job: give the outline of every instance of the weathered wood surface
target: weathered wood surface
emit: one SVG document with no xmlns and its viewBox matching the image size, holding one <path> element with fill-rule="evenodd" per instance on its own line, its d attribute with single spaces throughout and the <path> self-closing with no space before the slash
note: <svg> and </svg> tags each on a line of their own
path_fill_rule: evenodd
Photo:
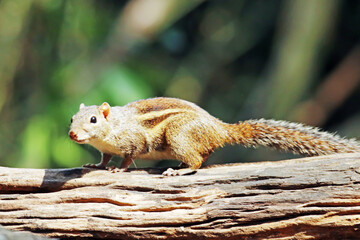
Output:
<svg viewBox="0 0 360 240">
<path fill-rule="evenodd" d="M 193 175 L 170 177 L 162 177 L 159 170 L 135 170 L 125 173 L 112 173 L 107 171 L 78 168 L 74 169 L 24 169 L 0 168 L 0 224 L 8 229 L 34 232 L 51 237 L 99 238 L 116 239 L 221 239 L 232 239 L 360 239 L 360 154 L 344 154 L 320 157 L 288 160 L 277 162 L 267 162 L 225 165 L 201 169 Z"/>
<path fill-rule="evenodd" d="M 49 238 L 40 236 L 27 232 L 20 232 L 8 230 L 5 229 L 0 226 L 0 239 L 3 240 L 45 240 L 58 239 L 56 238 Z"/>
</svg>

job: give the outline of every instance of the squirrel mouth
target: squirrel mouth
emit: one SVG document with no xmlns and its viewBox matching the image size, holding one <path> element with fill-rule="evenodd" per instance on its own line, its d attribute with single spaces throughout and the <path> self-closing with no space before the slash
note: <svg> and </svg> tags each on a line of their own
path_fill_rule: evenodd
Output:
<svg viewBox="0 0 360 240">
<path fill-rule="evenodd" d="M 88 139 L 82 139 L 84 140 L 78 139 L 78 136 L 75 132 L 71 131 L 69 133 L 69 137 L 72 138 L 70 139 L 80 144 L 85 143 L 85 141 Z"/>
</svg>

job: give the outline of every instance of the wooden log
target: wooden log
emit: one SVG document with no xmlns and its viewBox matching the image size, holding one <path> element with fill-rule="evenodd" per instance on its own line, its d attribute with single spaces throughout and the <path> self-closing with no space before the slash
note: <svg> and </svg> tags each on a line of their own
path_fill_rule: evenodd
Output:
<svg viewBox="0 0 360 240">
<path fill-rule="evenodd" d="M 198 170 L 197 174 L 172 177 L 162 177 L 160 169 L 139 169 L 124 173 L 112 173 L 107 171 L 82 168 L 68 169 L 32 169 L 0 168 L 0 224 L 8 229 L 15 230 L 28 231 L 50 237 L 65 237 L 104 239 L 222 239 L 323 239 L 360 239 L 360 154 L 339 154 L 319 157 L 296 159 L 273 162 L 264 162 L 213 166 Z"/>
</svg>

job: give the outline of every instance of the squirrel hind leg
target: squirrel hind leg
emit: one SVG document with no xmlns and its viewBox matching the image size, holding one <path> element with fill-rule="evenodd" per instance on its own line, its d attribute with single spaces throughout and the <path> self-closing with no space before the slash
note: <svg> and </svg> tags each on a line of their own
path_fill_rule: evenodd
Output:
<svg viewBox="0 0 360 240">
<path fill-rule="evenodd" d="M 209 158 L 211 154 L 214 150 L 210 150 L 206 153 L 202 154 L 201 155 L 202 158 L 200 168 L 202 164 Z M 186 163 L 183 160 L 179 165 L 178 167 L 181 168 L 191 168 L 191 166 Z M 195 169 L 197 169 L 196 166 Z M 188 162 L 187 160 L 186 162 Z M 195 162 L 197 162 L 196 160 Z"/>
<path fill-rule="evenodd" d="M 204 163 L 205 162 L 213 151 L 213 150 L 205 154 L 200 154 L 196 156 L 190 156 L 178 155 L 177 159 L 181 161 L 182 161 L 179 167 L 183 169 L 181 169 L 175 170 L 171 168 L 169 168 L 161 174 L 164 176 L 178 176 L 189 175 L 197 172 L 195 171 L 200 168 L 203 162 Z"/>
<path fill-rule="evenodd" d="M 185 168 L 177 169 L 169 168 L 162 173 L 163 176 L 180 176 L 189 175 L 195 173 L 198 168 L 200 168 L 201 164 L 201 161 L 199 161 L 199 164 L 197 164 L 191 165 L 191 166 L 186 163 L 182 162 L 180 166 L 184 167 L 185 165 Z"/>
</svg>

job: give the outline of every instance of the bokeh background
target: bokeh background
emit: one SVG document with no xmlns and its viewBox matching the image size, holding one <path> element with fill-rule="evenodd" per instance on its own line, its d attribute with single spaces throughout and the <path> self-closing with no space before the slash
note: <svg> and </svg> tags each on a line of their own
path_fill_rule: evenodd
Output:
<svg viewBox="0 0 360 240">
<path fill-rule="evenodd" d="M 89 146 L 79 145 L 70 141 L 67 135 L 71 117 L 78 109 L 80 103 L 100 105 L 104 100 L 113 105 L 123 105 L 134 100 L 157 96 L 178 97 L 195 102 L 213 115 L 227 122 L 234 122 L 252 118 L 270 118 L 303 122 L 350 137 L 360 136 L 360 96 L 359 92 L 360 72 L 360 0 L 223 0 L 133 0 L 129 1 L 109 0 L 0 0 L 0 166 L 39 168 L 76 167 L 88 162 L 98 162 L 101 155 Z M 233 146 L 217 151 L 206 164 L 229 162 L 276 160 L 294 156 L 262 148 L 256 150 Z M 177 165 L 177 162 L 164 162 L 136 161 L 137 167 Z M 115 159 L 115 165 L 121 160 Z"/>
</svg>

